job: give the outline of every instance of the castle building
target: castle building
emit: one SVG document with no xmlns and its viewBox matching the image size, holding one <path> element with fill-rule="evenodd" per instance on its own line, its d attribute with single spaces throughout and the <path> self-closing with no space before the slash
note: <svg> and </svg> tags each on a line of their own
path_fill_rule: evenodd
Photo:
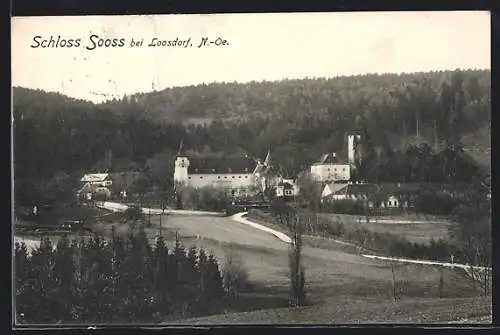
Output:
<svg viewBox="0 0 500 335">
<path fill-rule="evenodd" d="M 260 181 L 257 172 L 260 168 L 260 163 L 249 157 L 189 157 L 185 155 L 178 155 L 175 160 L 174 181 L 179 187 L 189 187 L 197 189 L 205 187 L 212 187 L 225 190 L 227 195 L 236 196 L 240 196 L 251 195 L 258 186 Z"/>
<path fill-rule="evenodd" d="M 310 171 L 312 177 L 315 181 L 322 182 L 342 181 L 346 181 L 350 179 L 350 165 L 345 163 L 340 162 L 337 158 L 335 153 L 331 153 L 329 154 L 325 154 L 315 163 L 311 166 Z"/>
<path fill-rule="evenodd" d="M 324 182 L 332 183 L 330 182 L 348 182 L 351 178 L 351 171 L 355 168 L 355 164 L 360 155 L 358 148 L 358 143 L 361 137 L 360 135 L 354 134 L 349 134 L 347 138 L 348 142 L 347 162 L 344 160 L 340 160 L 335 153 L 330 153 L 322 155 L 321 158 L 310 167 L 310 173 L 314 181 L 325 183 Z"/>
</svg>

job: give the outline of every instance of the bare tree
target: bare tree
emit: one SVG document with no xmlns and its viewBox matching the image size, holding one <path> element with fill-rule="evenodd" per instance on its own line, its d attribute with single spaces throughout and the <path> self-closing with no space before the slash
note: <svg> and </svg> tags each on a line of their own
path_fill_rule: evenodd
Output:
<svg viewBox="0 0 500 335">
<path fill-rule="evenodd" d="M 400 291 L 399 282 L 396 276 L 396 271 L 394 261 L 390 260 L 392 261 L 389 261 L 391 271 L 392 285 L 392 295 L 395 302 L 399 301 L 401 297 L 400 295 Z"/>
<path fill-rule="evenodd" d="M 288 228 L 291 236 L 291 240 L 289 252 L 289 272 L 291 283 L 291 297 L 290 301 L 292 306 L 304 306 L 306 302 L 305 270 L 302 264 L 302 249 L 303 243 L 302 239 L 304 231 L 304 225 L 297 210 L 284 203 L 277 204 L 275 209 L 278 215 L 281 225 Z"/>
<path fill-rule="evenodd" d="M 440 273 L 438 288 L 438 294 L 439 298 L 443 298 L 444 284 L 444 272 L 443 267 L 440 267 L 439 271 Z"/>
</svg>

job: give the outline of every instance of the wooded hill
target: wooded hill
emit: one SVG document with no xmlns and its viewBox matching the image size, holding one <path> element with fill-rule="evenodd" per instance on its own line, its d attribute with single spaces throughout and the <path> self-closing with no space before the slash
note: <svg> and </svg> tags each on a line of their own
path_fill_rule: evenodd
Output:
<svg viewBox="0 0 500 335">
<path fill-rule="evenodd" d="M 173 159 L 182 138 L 185 148 L 199 152 L 218 152 L 228 155 L 245 153 L 262 159 L 270 148 L 275 162 L 287 176 L 294 176 L 324 153 L 333 151 L 345 158 L 347 132 L 360 131 L 368 134 L 374 150 L 387 145 L 393 150 L 424 142 L 436 149 L 446 141 L 455 144 L 462 143 L 489 158 L 490 134 L 491 93 L 490 70 L 458 70 L 452 71 L 406 74 L 388 74 L 266 82 L 205 84 L 196 86 L 172 88 L 157 92 L 137 94 L 101 104 L 92 103 L 38 90 L 15 88 L 13 94 L 16 186 L 38 184 L 53 177 L 56 173 L 77 174 L 91 170 L 145 169 L 153 182 L 159 182 L 166 188 L 172 176 Z"/>
</svg>

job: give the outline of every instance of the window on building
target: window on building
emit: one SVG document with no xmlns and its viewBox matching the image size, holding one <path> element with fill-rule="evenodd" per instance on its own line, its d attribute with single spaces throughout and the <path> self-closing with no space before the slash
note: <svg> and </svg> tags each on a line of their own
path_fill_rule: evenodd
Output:
<svg viewBox="0 0 500 335">
<path fill-rule="evenodd" d="M 239 176 L 239 179 L 243 178 L 241 177 L 243 176 Z"/>
<path fill-rule="evenodd" d="M 224 179 L 227 179 L 227 176 L 224 176 Z"/>
<path fill-rule="evenodd" d="M 245 179 L 248 179 L 248 176 L 245 176 Z"/>
<path fill-rule="evenodd" d="M 341 170 L 345 172 L 346 170 L 346 168 L 344 168 Z"/>
<path fill-rule="evenodd" d="M 192 177 L 188 177 L 188 179 L 192 179 Z"/>
<path fill-rule="evenodd" d="M 391 206 L 392 206 L 392 201 L 388 201 L 388 205 Z"/>
<path fill-rule="evenodd" d="M 292 190 L 288 189 L 287 189 L 284 191 L 285 195 L 289 196 L 292 195 Z"/>
<path fill-rule="evenodd" d="M 221 176 L 218 176 L 218 179 L 221 179 Z"/>
<path fill-rule="evenodd" d="M 235 176 L 232 176 L 232 179 L 235 179 Z"/>
<path fill-rule="evenodd" d="M 398 201 L 394 201 L 394 207 L 397 207 L 398 205 Z"/>
<path fill-rule="evenodd" d="M 233 189 L 231 192 L 232 195 L 234 196 L 236 192 L 237 191 Z"/>
<path fill-rule="evenodd" d="M 201 179 L 203 179 L 203 176 L 198 177 Z"/>
</svg>

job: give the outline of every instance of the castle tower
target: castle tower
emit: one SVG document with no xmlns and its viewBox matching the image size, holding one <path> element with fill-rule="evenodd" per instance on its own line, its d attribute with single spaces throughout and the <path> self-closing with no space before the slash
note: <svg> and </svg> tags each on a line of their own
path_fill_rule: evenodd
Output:
<svg viewBox="0 0 500 335">
<path fill-rule="evenodd" d="M 181 140 L 175 162 L 174 177 L 174 183 L 182 187 L 187 186 L 188 182 L 188 174 L 189 160 L 187 156 L 183 152 L 183 138 Z"/>
<path fill-rule="evenodd" d="M 189 159 L 185 156 L 177 156 L 176 159 L 175 163 L 174 176 L 174 181 L 175 183 L 180 185 L 181 186 L 187 186 L 188 180 L 188 175 Z"/>
<path fill-rule="evenodd" d="M 360 135 L 354 134 L 349 134 L 348 137 L 348 160 L 349 164 L 353 165 L 355 164 L 356 152 L 358 148 L 358 143 L 361 137 Z"/>
</svg>

